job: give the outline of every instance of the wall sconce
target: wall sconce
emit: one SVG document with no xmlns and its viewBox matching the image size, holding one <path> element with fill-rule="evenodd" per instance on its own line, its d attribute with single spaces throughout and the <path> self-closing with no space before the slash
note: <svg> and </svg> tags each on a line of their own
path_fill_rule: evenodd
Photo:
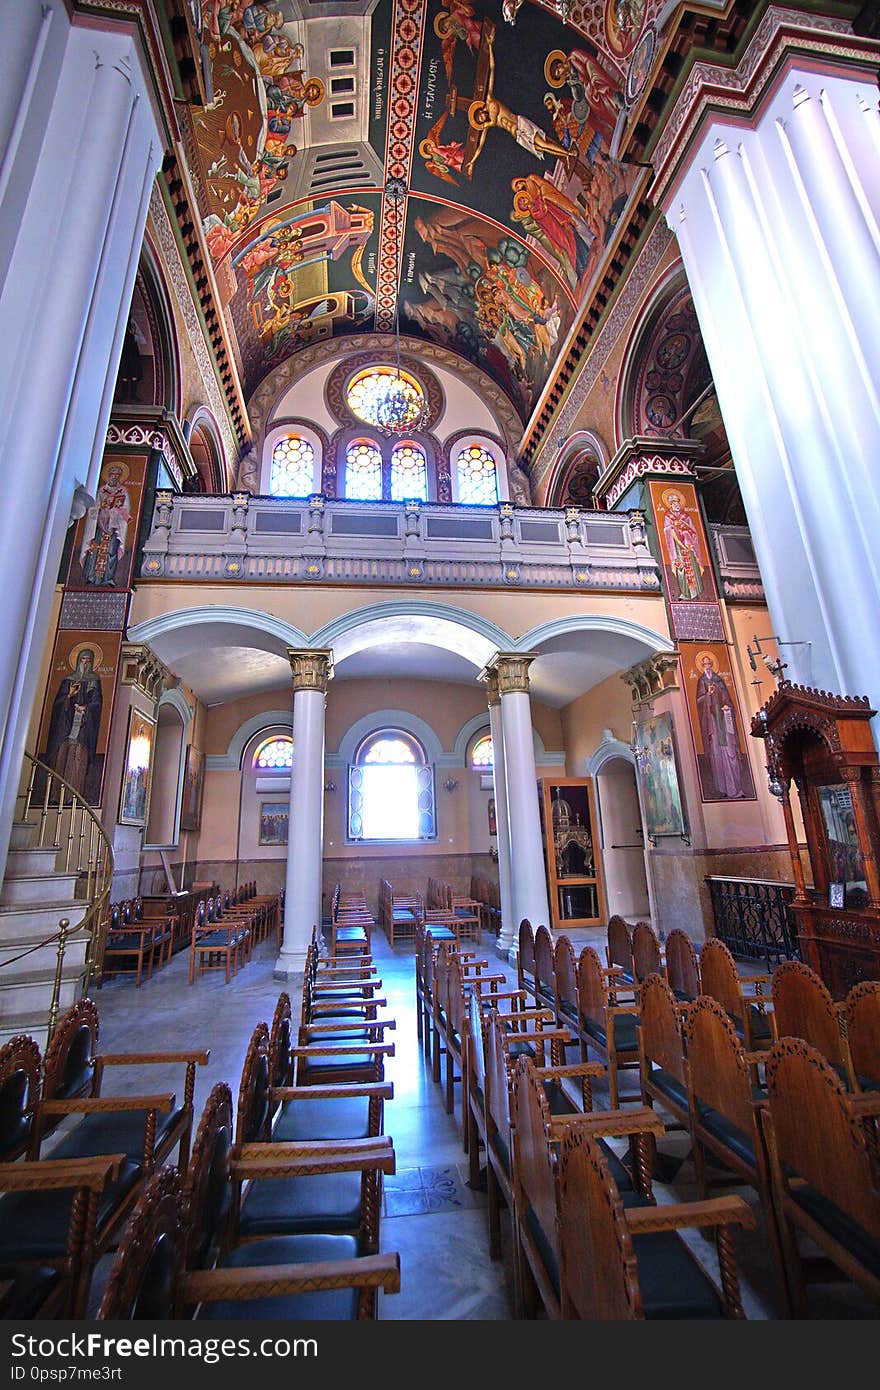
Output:
<svg viewBox="0 0 880 1390">
<path fill-rule="evenodd" d="M 334 793 L 337 789 L 336 784 L 332 780 L 328 780 L 324 785 L 324 793 Z"/>
<path fill-rule="evenodd" d="M 445 790 L 449 793 L 455 792 L 459 785 L 459 781 L 451 777 L 448 777 L 443 784 Z"/>
</svg>

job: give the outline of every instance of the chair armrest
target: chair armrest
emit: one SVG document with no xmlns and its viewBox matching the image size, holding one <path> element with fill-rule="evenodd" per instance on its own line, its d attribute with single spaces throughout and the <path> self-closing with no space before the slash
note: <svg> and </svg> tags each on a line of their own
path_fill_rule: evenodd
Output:
<svg viewBox="0 0 880 1390">
<path fill-rule="evenodd" d="M 626 1014 L 633 1014 L 637 1015 L 641 1012 L 639 1008 L 636 1004 L 622 1005 L 615 1004 L 606 1006 L 606 1011 L 609 1015 Z"/>
<path fill-rule="evenodd" d="M 395 1051 L 394 1044 L 360 1044 L 355 1043 L 351 1045 L 311 1045 L 291 1048 L 292 1055 L 307 1058 L 317 1056 L 344 1056 L 368 1054 L 374 1056 L 393 1056 Z"/>
<path fill-rule="evenodd" d="M 505 1024 L 509 1021 L 527 1021 L 532 1020 L 536 1021 L 555 1022 L 555 1015 L 551 1010 L 545 1009 L 527 1010 L 512 1011 L 506 1014 L 500 1016 Z"/>
<path fill-rule="evenodd" d="M 585 1114 L 575 1113 L 568 1116 L 552 1116 L 550 1122 L 550 1138 L 556 1140 L 561 1139 L 572 1124 L 577 1124 L 596 1136 L 625 1137 L 630 1135 L 651 1134 L 660 1139 L 665 1133 L 665 1127 L 662 1121 L 649 1106 L 634 1106 L 623 1109 L 604 1111 L 592 1111 Z"/>
<path fill-rule="evenodd" d="M 583 1077 L 601 1077 L 605 1075 L 605 1067 L 600 1063 L 592 1063 L 586 1062 L 538 1068 L 534 1068 L 534 1073 L 538 1079 L 555 1079 Z"/>
<path fill-rule="evenodd" d="M 322 1099 L 375 1098 L 385 1100 L 393 1100 L 393 1083 L 335 1083 L 303 1087 L 274 1087 L 270 1089 L 270 1102 Z"/>
<path fill-rule="evenodd" d="M 693 1227 L 703 1228 L 737 1225 L 747 1229 L 754 1229 L 756 1224 L 755 1213 L 741 1197 L 729 1195 L 708 1200 L 624 1209 L 624 1215 L 631 1234 L 636 1235 L 655 1233 Z"/>
<path fill-rule="evenodd" d="M 169 1113 L 173 1107 L 176 1097 L 171 1093 L 132 1097 L 86 1097 L 70 1099 L 52 1099 L 40 1101 L 35 1109 L 37 1113 L 56 1115 L 106 1113 L 115 1113 L 138 1110 L 154 1110 L 160 1113 Z"/>
<path fill-rule="evenodd" d="M 400 1292 L 400 1271 L 399 1254 L 393 1253 L 372 1255 L 345 1260 L 271 1266 L 259 1266 L 232 1270 L 216 1269 L 185 1274 L 179 1280 L 178 1287 L 185 1303 L 195 1303 L 228 1300 L 239 1301 L 307 1292 L 322 1288 L 331 1289 L 377 1287 L 390 1294 Z"/>
<path fill-rule="evenodd" d="M 87 1188 L 92 1191 L 102 1192 L 108 1180 L 116 1180 L 125 1157 L 122 1153 L 84 1158 L 25 1160 L 0 1164 L 0 1191 L 28 1191 L 55 1190 L 63 1188 Z"/>
<path fill-rule="evenodd" d="M 380 1155 L 384 1157 L 394 1154 L 392 1136 L 381 1135 L 372 1137 L 328 1141 L 320 1140 L 250 1142 L 235 1146 L 232 1157 L 234 1161 L 263 1163 L 270 1159 L 281 1160 L 292 1158 L 310 1159 L 338 1155 Z"/>
<path fill-rule="evenodd" d="M 880 1093 L 859 1092 L 855 1094 L 847 1094 L 847 1100 L 850 1108 L 856 1119 L 866 1119 L 880 1116 Z"/>
<path fill-rule="evenodd" d="M 362 1033 L 369 1030 L 396 1029 L 396 1020 L 363 1019 L 347 1022 L 302 1023 L 299 1027 L 299 1035 L 308 1034 Z"/>
<path fill-rule="evenodd" d="M 94 1060 L 106 1066 L 115 1065 L 137 1065 L 183 1063 L 193 1063 L 197 1065 L 206 1065 L 211 1055 L 211 1049 L 199 1049 L 190 1051 L 178 1051 L 163 1053 L 149 1053 L 137 1054 L 117 1053 L 100 1054 Z"/>
<path fill-rule="evenodd" d="M 323 1152 L 307 1154 L 295 1152 L 285 1155 L 268 1153 L 245 1159 L 232 1159 L 231 1172 L 234 1179 L 244 1182 L 259 1179 L 317 1176 L 353 1172 L 377 1171 L 390 1175 L 396 1171 L 395 1153 L 391 1148 L 357 1152 L 344 1149 L 336 1153 L 322 1144 Z M 280 1146 L 266 1145 L 261 1147 L 272 1149 Z"/>
</svg>

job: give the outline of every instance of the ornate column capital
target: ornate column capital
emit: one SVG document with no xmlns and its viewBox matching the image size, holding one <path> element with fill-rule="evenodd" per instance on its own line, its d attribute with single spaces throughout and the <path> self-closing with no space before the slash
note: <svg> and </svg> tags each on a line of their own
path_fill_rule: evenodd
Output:
<svg viewBox="0 0 880 1390">
<path fill-rule="evenodd" d="M 294 693 L 301 691 L 318 691 L 326 694 L 328 684 L 333 675 L 333 655 L 331 649 L 287 649 L 291 668 Z"/>
<path fill-rule="evenodd" d="M 490 708 L 500 706 L 500 695 L 498 673 L 494 668 L 487 666 L 478 675 L 478 681 L 486 686 L 487 703 Z"/>
<path fill-rule="evenodd" d="M 487 664 L 484 670 L 487 684 L 491 674 L 495 679 L 500 697 L 510 693 L 529 693 L 529 667 L 535 659 L 535 653 L 497 652 Z"/>
</svg>

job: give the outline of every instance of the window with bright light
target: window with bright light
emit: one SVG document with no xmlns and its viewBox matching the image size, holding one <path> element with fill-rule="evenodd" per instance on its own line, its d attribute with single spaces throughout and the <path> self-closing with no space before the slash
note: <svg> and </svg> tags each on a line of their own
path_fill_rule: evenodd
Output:
<svg viewBox="0 0 880 1390">
<path fill-rule="evenodd" d="M 408 372 L 389 366 L 377 366 L 358 373 L 351 381 L 346 394 L 347 404 L 357 418 L 377 427 L 383 424 L 389 399 L 399 399 L 412 414 L 405 414 L 410 428 L 414 428 L 412 420 L 425 409 L 425 393 L 419 382 Z"/>
<path fill-rule="evenodd" d="M 280 439 L 273 448 L 270 471 L 270 495 L 303 498 L 315 492 L 315 452 L 311 442 L 297 435 L 291 434 Z"/>
<path fill-rule="evenodd" d="M 391 497 L 393 501 L 404 501 L 409 499 L 428 500 L 427 460 L 424 451 L 416 444 L 409 442 L 401 442 L 394 447 L 391 457 Z"/>
<path fill-rule="evenodd" d="M 435 824 L 433 767 L 426 763 L 424 751 L 416 739 L 400 730 L 384 730 L 373 734 L 363 741 L 349 770 L 349 805 L 348 830 L 350 840 L 414 841 L 435 838 Z"/>
<path fill-rule="evenodd" d="M 382 478 L 382 453 L 373 441 L 366 439 L 356 439 L 349 445 L 346 455 L 345 486 L 345 495 L 347 499 L 371 501 L 382 500 L 383 493 Z"/>
<path fill-rule="evenodd" d="M 492 737 L 487 734 L 479 738 L 473 746 L 471 753 L 471 767 L 480 771 L 488 771 L 494 768 L 494 757 Z"/>
<path fill-rule="evenodd" d="M 254 755 L 253 762 L 254 768 L 263 771 L 290 771 L 292 767 L 293 741 L 290 737 L 276 735 L 269 738 L 259 745 Z"/>
<path fill-rule="evenodd" d="M 496 505 L 498 500 L 496 465 L 493 455 L 480 443 L 470 443 L 459 450 L 455 458 L 458 498 L 459 503 L 466 505 Z"/>
</svg>

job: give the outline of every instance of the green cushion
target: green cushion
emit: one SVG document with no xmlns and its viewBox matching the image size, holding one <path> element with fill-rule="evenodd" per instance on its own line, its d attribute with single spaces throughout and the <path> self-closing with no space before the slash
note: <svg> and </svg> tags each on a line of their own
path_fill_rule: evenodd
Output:
<svg viewBox="0 0 880 1390">
<path fill-rule="evenodd" d="M 620 1014 L 614 1016 L 614 1039 L 616 1052 L 636 1052 L 638 1048 L 636 1025 L 636 1016 L 632 1014 Z M 607 1037 L 605 1029 L 600 1025 L 590 1018 L 582 1016 L 582 1025 L 585 1031 L 604 1047 L 607 1046 Z"/>
<path fill-rule="evenodd" d="M 751 1136 L 745 1133 L 719 1112 L 698 1102 L 698 1107 L 701 1123 L 707 1132 L 725 1145 L 747 1165 L 753 1168 L 757 1165 Z"/>
<path fill-rule="evenodd" d="M 633 1236 L 633 1248 L 636 1256 L 644 1311 L 647 1319 L 715 1319 L 723 1316 L 723 1308 L 714 1287 L 689 1254 L 681 1239 L 673 1232 Z"/>
<path fill-rule="evenodd" d="M 853 1256 L 863 1264 L 876 1278 L 880 1278 L 880 1243 L 867 1232 L 859 1224 L 832 1201 L 809 1184 L 789 1189 L 791 1198 Z"/>
<path fill-rule="evenodd" d="M 358 1293 L 352 1289 L 338 1289 L 243 1300 L 227 1300 L 202 1304 L 198 1319 L 215 1321 L 236 1320 L 249 1321 L 271 1319 L 287 1321 L 352 1320 L 357 1318 Z M 318 1234 L 290 1236 L 249 1242 L 232 1250 L 222 1268 L 239 1269 L 285 1264 L 296 1264 L 354 1259 L 358 1254 L 357 1243 L 351 1236 Z"/>
<path fill-rule="evenodd" d="M 72 1131 L 58 1142 L 50 1152 L 42 1156 L 50 1160 L 55 1159 L 87 1157 L 104 1154 L 123 1153 L 139 1164 L 143 1154 L 145 1128 L 148 1111 L 139 1109 L 129 1111 L 94 1113 L 83 1117 Z M 155 1146 L 157 1150 L 184 1114 L 181 1108 L 173 1108 L 168 1114 L 157 1113 Z"/>
<path fill-rule="evenodd" d="M 245 1195 L 240 1218 L 240 1233 L 243 1238 L 283 1234 L 323 1233 L 350 1234 L 358 1231 L 361 1223 L 361 1174 L 356 1172 L 313 1176 L 270 1179 L 259 1179 L 251 1183 Z"/>
<path fill-rule="evenodd" d="M 661 1067 L 652 1066 L 650 1076 L 651 1083 L 675 1105 L 687 1112 L 689 1108 L 687 1088 L 677 1077 Z"/>
<path fill-rule="evenodd" d="M 60 1190 L 6 1193 L 0 1200 L 0 1262 L 57 1259 L 65 1253 L 73 1189 L 65 1188 Z M 99 1233 L 140 1178 L 141 1168 L 139 1163 L 124 1160 L 119 1179 L 105 1188 L 98 1204 L 97 1229 Z"/>
<path fill-rule="evenodd" d="M 319 1099 L 300 1099 L 284 1102 L 272 1131 L 272 1142 L 299 1142 L 317 1140 L 356 1139 L 369 1137 L 369 1101 L 365 1098 Z"/>
<path fill-rule="evenodd" d="M 529 1207 L 525 1213 L 525 1223 L 536 1247 L 538 1255 L 555 1292 L 558 1298 L 560 1292 L 559 1269 L 555 1252 L 533 1209 Z"/>
</svg>

